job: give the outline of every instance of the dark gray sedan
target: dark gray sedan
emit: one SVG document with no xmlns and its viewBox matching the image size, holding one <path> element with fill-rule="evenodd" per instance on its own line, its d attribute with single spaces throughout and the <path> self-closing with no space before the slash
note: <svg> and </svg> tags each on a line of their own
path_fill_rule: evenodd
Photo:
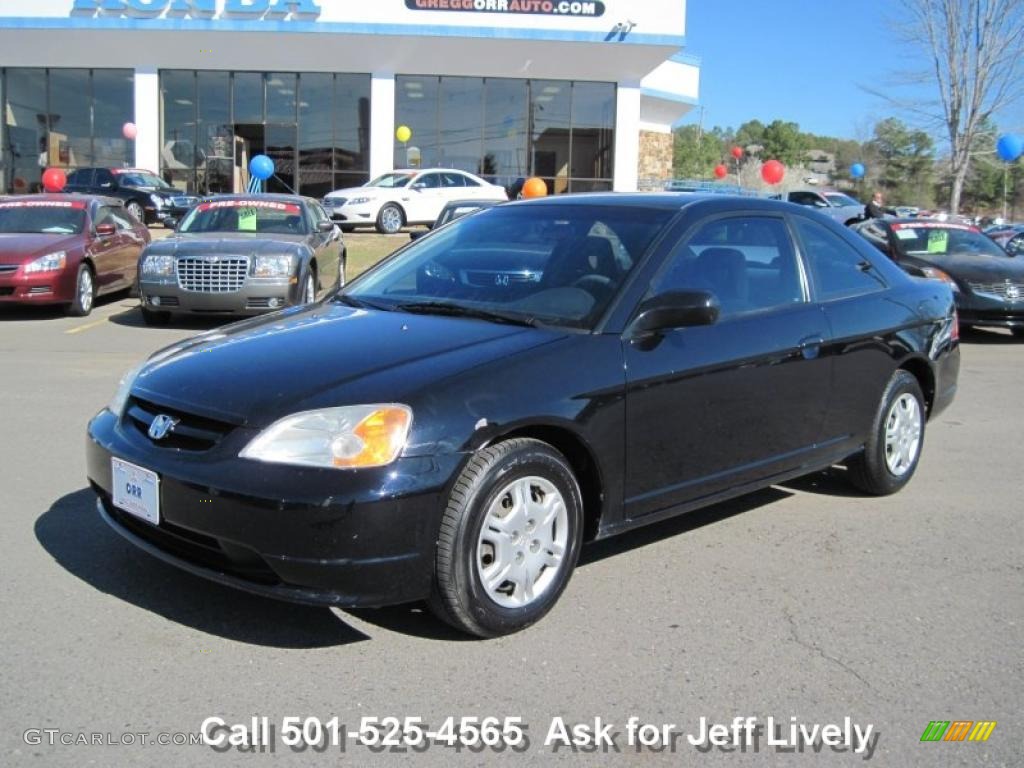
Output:
<svg viewBox="0 0 1024 768">
<path fill-rule="evenodd" d="M 344 285 L 345 250 L 340 231 L 315 200 L 293 195 L 227 195 L 198 203 L 181 221 L 171 237 L 152 243 L 141 255 L 139 265 L 139 293 L 143 316 L 147 324 L 165 324 L 174 313 L 217 315 L 252 315 L 314 301 L 322 292 Z"/>
</svg>

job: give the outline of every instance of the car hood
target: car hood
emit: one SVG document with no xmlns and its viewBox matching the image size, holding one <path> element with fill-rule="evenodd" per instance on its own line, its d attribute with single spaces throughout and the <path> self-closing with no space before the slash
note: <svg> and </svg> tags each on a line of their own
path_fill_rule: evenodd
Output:
<svg viewBox="0 0 1024 768">
<path fill-rule="evenodd" d="M 940 268 L 959 280 L 977 282 L 1009 280 L 1024 283 L 1024 258 L 1005 256 L 1007 257 L 990 256 L 973 253 L 956 253 L 915 260 L 923 266 L 931 265 Z"/>
<path fill-rule="evenodd" d="M 146 255 L 169 255 L 181 257 L 214 253 L 225 256 L 251 256 L 261 253 L 279 253 L 283 250 L 290 250 L 294 245 L 302 243 L 306 237 L 302 235 L 276 235 L 272 238 L 230 233 L 198 233 L 193 235 L 183 234 L 153 242 L 146 249 Z"/>
<path fill-rule="evenodd" d="M 31 234 L 27 233 L 0 233 L 0 264 L 20 264 L 43 255 L 57 251 L 71 249 L 80 244 L 82 235 Z"/>
<path fill-rule="evenodd" d="M 156 353 L 140 372 L 132 391 L 147 401 L 257 429 L 289 414 L 322 407 L 387 402 L 413 402 L 437 382 L 480 365 L 566 336 L 564 332 L 497 324 L 474 319 L 358 309 L 330 302 L 310 307 L 299 307 L 238 323 L 203 334 Z"/>
<path fill-rule="evenodd" d="M 330 198 L 336 198 L 369 197 L 374 198 L 382 196 L 390 196 L 401 192 L 408 191 L 407 187 L 392 188 L 390 187 L 374 187 L 360 186 L 358 187 L 348 188 L 332 191 L 325 197 Z"/>
</svg>

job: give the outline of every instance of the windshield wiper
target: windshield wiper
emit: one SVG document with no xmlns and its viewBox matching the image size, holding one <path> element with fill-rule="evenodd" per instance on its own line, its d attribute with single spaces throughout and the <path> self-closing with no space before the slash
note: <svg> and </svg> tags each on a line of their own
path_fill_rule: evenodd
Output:
<svg viewBox="0 0 1024 768">
<path fill-rule="evenodd" d="M 393 307 L 373 302 L 368 301 L 364 299 L 358 299 L 352 296 L 345 294 L 338 294 L 331 300 L 357 308 L 367 308 L 384 311 L 393 311 Z"/>
<path fill-rule="evenodd" d="M 500 323 L 518 325 L 529 327 L 536 327 L 539 323 L 532 317 L 504 313 L 478 308 L 443 302 L 430 301 L 432 302 L 422 302 L 400 303 L 395 306 L 395 310 L 413 313 L 442 315 L 475 318 Z"/>
</svg>

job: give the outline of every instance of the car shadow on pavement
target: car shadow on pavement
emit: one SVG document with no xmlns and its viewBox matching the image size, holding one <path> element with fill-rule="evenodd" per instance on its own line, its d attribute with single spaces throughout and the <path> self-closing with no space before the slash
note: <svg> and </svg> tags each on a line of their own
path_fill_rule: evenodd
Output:
<svg viewBox="0 0 1024 768">
<path fill-rule="evenodd" d="M 780 487 L 796 491 L 836 497 L 861 498 L 869 498 L 869 496 L 852 485 L 846 475 L 847 471 L 845 467 L 834 466 L 825 470 L 796 478 L 781 484 Z"/>
<path fill-rule="evenodd" d="M 1001 344 L 1024 344 L 1024 340 L 1014 336 L 1007 330 L 970 328 L 962 330 L 960 338 L 962 343 L 967 344 L 986 344 L 990 345 Z"/>
<path fill-rule="evenodd" d="M 34 529 L 37 540 L 59 565 L 97 590 L 186 626 L 231 640 L 255 645 L 294 649 L 340 646 L 369 639 L 367 635 L 347 625 L 330 609 L 292 604 L 252 595 L 211 582 L 177 569 L 137 550 L 106 525 L 96 511 L 95 494 L 87 488 L 61 497 L 37 520 Z"/>
<path fill-rule="evenodd" d="M 245 318 L 239 316 L 213 315 L 209 316 L 195 315 L 182 315 L 174 316 L 164 325 L 150 326 L 146 324 L 142 316 L 141 309 L 136 305 L 110 316 L 109 321 L 115 324 L 127 327 L 158 330 L 163 329 L 173 329 L 194 330 L 198 333 L 204 331 Z"/>
</svg>

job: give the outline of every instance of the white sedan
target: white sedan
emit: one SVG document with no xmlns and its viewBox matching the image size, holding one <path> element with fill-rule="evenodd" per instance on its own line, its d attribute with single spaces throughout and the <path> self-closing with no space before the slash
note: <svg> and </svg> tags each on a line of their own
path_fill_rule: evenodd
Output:
<svg viewBox="0 0 1024 768">
<path fill-rule="evenodd" d="M 350 231 L 357 226 L 375 226 L 379 233 L 394 234 L 407 224 L 433 223 L 446 204 L 453 200 L 473 199 L 506 200 L 508 195 L 503 187 L 493 185 L 472 174 L 454 169 L 402 169 L 387 173 L 359 187 L 337 190 L 330 193 L 323 200 L 324 207 L 333 220 L 339 223 L 343 231 Z"/>
</svg>

